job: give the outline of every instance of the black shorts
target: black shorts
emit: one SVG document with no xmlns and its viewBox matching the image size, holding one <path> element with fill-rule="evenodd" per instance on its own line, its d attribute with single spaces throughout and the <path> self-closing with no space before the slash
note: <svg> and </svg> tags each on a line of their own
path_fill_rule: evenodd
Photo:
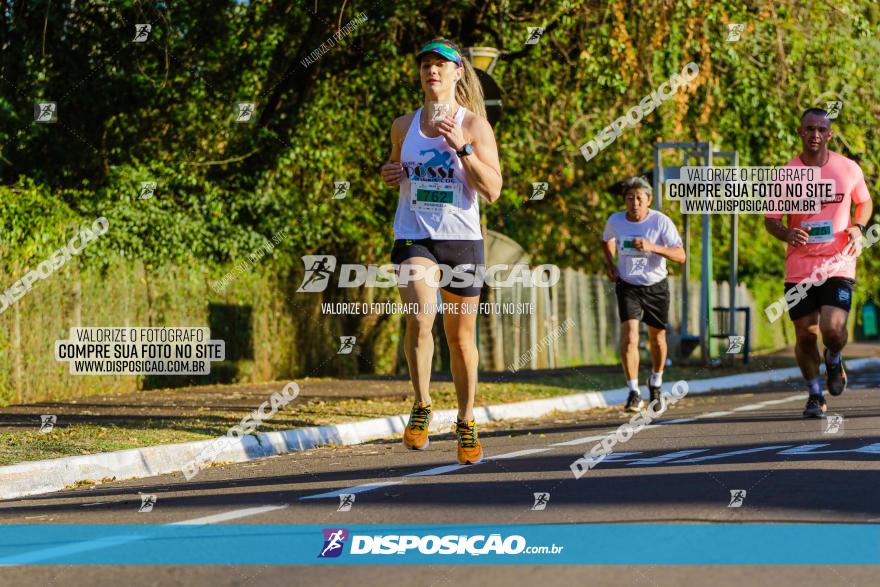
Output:
<svg viewBox="0 0 880 587">
<path fill-rule="evenodd" d="M 811 286 L 800 301 L 789 309 L 789 316 L 793 321 L 808 315 L 819 312 L 822 306 L 832 306 L 850 312 L 852 302 L 852 291 L 855 284 L 854 280 L 841 277 L 829 277 L 823 284 Z M 798 284 L 785 282 L 785 293 L 795 288 Z"/>
<path fill-rule="evenodd" d="M 669 292 L 667 279 L 649 286 L 631 284 L 619 278 L 616 283 L 616 292 L 618 303 L 618 311 L 621 322 L 628 320 L 640 320 L 650 326 L 660 329 L 665 329 L 668 321 L 669 305 Z"/>
<path fill-rule="evenodd" d="M 441 289 L 463 297 L 472 297 L 480 295 L 485 266 L 484 245 L 484 240 L 444 240 L 422 239 L 404 240 L 395 240 L 391 255 L 392 263 L 399 265 L 404 263 L 408 259 L 414 257 L 422 257 L 430 259 L 439 265 L 444 265 L 456 270 L 455 274 L 469 274 L 472 278 L 473 285 L 461 284 L 467 279 L 454 279 L 446 285 L 441 285 Z M 445 279 L 441 277 L 440 284 L 444 283 Z"/>
</svg>

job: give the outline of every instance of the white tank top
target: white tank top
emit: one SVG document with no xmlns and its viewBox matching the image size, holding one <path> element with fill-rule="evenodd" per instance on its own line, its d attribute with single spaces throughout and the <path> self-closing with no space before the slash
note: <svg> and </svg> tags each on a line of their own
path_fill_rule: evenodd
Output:
<svg viewBox="0 0 880 587">
<path fill-rule="evenodd" d="M 394 224 L 395 239 L 482 240 L 479 207 L 479 196 L 467 183 L 463 167 L 460 159 L 442 136 L 431 138 L 425 136 L 420 129 L 421 107 L 415 114 L 402 144 L 401 157 L 404 173 L 400 186 L 399 199 Z M 467 111 L 464 107 L 460 107 L 454 118 L 460 127 Z"/>
</svg>

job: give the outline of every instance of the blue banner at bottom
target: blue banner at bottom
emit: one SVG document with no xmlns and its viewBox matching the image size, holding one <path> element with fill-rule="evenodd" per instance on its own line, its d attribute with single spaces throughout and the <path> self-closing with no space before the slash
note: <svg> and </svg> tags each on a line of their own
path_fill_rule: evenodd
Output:
<svg viewBox="0 0 880 587">
<path fill-rule="evenodd" d="M 40 524 L 36 525 L 0 525 L 0 564 L 153 564 L 160 565 L 265 564 L 290 565 L 315 564 L 561 564 L 660 565 L 821 564 L 880 565 L 880 525 L 808 524 L 571 524 L 542 525 L 352 525 L 331 527 L 315 525 L 66 525 Z M 816 559 L 815 544 L 822 544 L 821 558 Z M 650 548 L 632 548 L 632 544 L 650 544 Z"/>
</svg>

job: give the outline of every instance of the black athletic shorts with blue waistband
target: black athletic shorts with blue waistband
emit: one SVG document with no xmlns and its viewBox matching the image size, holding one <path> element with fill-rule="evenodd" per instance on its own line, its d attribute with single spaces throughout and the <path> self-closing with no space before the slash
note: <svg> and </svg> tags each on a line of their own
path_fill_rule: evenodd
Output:
<svg viewBox="0 0 880 587">
<path fill-rule="evenodd" d="M 452 269 L 459 267 L 455 272 L 461 274 L 467 273 L 475 277 L 478 270 L 482 273 L 485 267 L 484 240 L 437 240 L 427 238 L 423 239 L 395 239 L 391 254 L 391 262 L 400 266 L 408 259 L 415 257 L 422 257 L 427 258 L 439 265 L 445 265 Z M 473 297 L 481 295 L 482 276 L 471 285 L 462 284 L 459 280 L 452 280 L 448 285 L 442 285 L 441 289 L 462 297 Z"/>
</svg>

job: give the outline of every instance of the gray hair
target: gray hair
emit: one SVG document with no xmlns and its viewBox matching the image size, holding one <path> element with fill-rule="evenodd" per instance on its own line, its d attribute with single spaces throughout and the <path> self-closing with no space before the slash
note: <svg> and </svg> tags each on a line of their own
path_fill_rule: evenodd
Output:
<svg viewBox="0 0 880 587">
<path fill-rule="evenodd" d="M 649 197 L 653 198 L 653 189 L 651 185 L 644 176 L 633 176 L 624 180 L 621 184 L 621 193 L 625 196 L 628 191 L 635 189 L 643 190 Z"/>
</svg>

